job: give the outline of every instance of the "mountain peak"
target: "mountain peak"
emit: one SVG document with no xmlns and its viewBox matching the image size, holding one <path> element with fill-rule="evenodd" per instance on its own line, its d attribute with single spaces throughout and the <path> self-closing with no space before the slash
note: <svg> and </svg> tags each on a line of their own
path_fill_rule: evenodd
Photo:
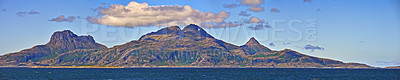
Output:
<svg viewBox="0 0 400 80">
<path fill-rule="evenodd" d="M 64 30 L 62 31 L 58 31 L 53 33 L 51 37 L 51 39 L 64 38 L 72 37 L 76 37 L 78 36 L 71 31 L 69 30 Z"/>
<path fill-rule="evenodd" d="M 185 34 L 187 34 L 197 37 L 204 37 L 215 38 L 210 35 L 203 29 L 197 25 L 193 24 L 191 24 L 187 26 L 181 31 L 184 31 Z"/>
<path fill-rule="evenodd" d="M 169 26 L 171 27 L 166 27 L 159 30 L 158 31 L 149 33 L 140 37 L 139 39 L 140 41 L 143 40 L 149 40 L 156 41 L 151 38 L 154 38 L 150 36 L 155 35 L 161 35 L 172 34 L 180 36 L 184 36 L 182 30 L 177 26 Z"/>
<path fill-rule="evenodd" d="M 167 27 L 167 29 L 172 30 L 182 30 L 178 27 L 180 26 L 169 26 L 171 27 Z"/>
<path fill-rule="evenodd" d="M 58 31 L 52 34 L 50 41 L 45 45 L 50 46 L 59 49 L 62 51 L 76 49 L 99 49 L 106 48 L 106 47 L 100 44 L 98 44 L 94 41 L 93 37 L 89 35 L 90 36 L 79 36 L 73 33 L 72 31 L 68 30 L 64 30 L 62 31 Z"/>
<path fill-rule="evenodd" d="M 255 54 L 259 52 L 270 52 L 272 51 L 268 48 L 262 45 L 253 37 L 244 45 L 240 47 L 244 50 L 244 51 L 246 54 L 247 55 L 251 55 Z"/>
<path fill-rule="evenodd" d="M 197 25 L 193 24 L 191 24 L 187 26 L 183 29 L 184 31 L 191 30 L 195 30 L 199 31 L 203 29 L 201 28 Z"/>
<path fill-rule="evenodd" d="M 253 37 L 251 38 L 250 39 L 245 45 L 260 45 L 260 43 Z"/>
</svg>

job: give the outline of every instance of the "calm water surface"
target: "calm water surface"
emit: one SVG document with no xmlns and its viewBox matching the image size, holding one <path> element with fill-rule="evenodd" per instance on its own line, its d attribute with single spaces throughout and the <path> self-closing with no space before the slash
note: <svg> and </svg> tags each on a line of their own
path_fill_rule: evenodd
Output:
<svg viewBox="0 0 400 80">
<path fill-rule="evenodd" d="M 323 79 L 321 80 L 330 79 L 363 79 L 396 80 L 400 80 L 400 69 L 304 69 L 272 68 L 134 68 L 112 69 L 94 69 L 96 68 L 88 69 L 56 69 L 34 68 L 36 69 L 28 68 L 0 68 L 0 79 L 41 79 L 39 80 L 48 79 L 140 79 L 174 79 L 172 80 L 181 79 L 221 79 L 225 80 L 238 79 L 262 79 L 260 80 L 270 79 L 318 79 L 316 80 Z"/>
</svg>

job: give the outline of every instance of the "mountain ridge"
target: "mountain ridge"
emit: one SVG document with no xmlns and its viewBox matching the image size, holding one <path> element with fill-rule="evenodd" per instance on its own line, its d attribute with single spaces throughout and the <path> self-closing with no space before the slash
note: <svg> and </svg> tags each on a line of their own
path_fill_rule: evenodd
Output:
<svg viewBox="0 0 400 80">
<path fill-rule="evenodd" d="M 372 67 L 364 64 L 342 63 L 344 62 L 329 59 L 314 57 L 299 53 L 293 50 L 287 49 L 280 51 L 274 51 L 262 45 L 253 37 L 245 44 L 240 46 L 234 45 L 215 38 L 200 27 L 194 24 L 191 24 L 182 29 L 177 26 L 172 26 L 160 29 L 160 30 L 143 35 L 139 39 L 120 45 L 115 46 L 108 48 L 103 45 L 96 43 L 91 35 L 85 36 L 78 36 L 71 31 L 67 30 L 55 32 L 52 36 L 50 41 L 46 44 L 37 46 L 21 51 L 0 56 L 0 66 L 61 66 L 84 65 L 115 66 L 155 66 L 198 66 L 231 67 L 243 67 L 247 66 L 258 67 L 271 67 L 306 68 L 323 68 L 327 67 L 332 68 L 370 68 Z"/>
</svg>

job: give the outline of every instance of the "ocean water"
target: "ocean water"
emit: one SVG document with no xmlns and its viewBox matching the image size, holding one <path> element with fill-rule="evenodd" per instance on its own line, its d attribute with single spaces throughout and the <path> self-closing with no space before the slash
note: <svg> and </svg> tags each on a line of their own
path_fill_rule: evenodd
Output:
<svg viewBox="0 0 400 80">
<path fill-rule="evenodd" d="M 94 79 L 121 80 L 132 79 L 136 80 L 151 79 L 176 80 L 185 79 L 183 80 L 192 79 L 198 80 L 213 79 L 221 80 L 243 79 L 247 80 L 254 79 L 260 80 L 273 79 L 281 79 L 285 80 L 290 79 L 312 79 L 316 80 L 337 79 L 341 80 L 346 79 L 352 80 L 357 79 L 362 79 L 395 80 L 400 80 L 400 69 L 328 69 L 306 68 L 133 68 L 111 69 L 96 68 L 86 69 L 71 69 L 59 68 L 55 69 L 37 68 L 0 68 L 0 80 L 9 79 L 37 79 L 41 80 L 52 79 L 65 79 L 69 80 L 74 79 Z"/>
</svg>

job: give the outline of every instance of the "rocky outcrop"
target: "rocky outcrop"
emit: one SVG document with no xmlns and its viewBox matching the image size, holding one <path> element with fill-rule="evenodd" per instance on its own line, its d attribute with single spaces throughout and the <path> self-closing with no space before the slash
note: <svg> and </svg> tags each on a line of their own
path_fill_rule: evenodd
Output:
<svg viewBox="0 0 400 80">
<path fill-rule="evenodd" d="M 63 53 L 71 50 L 78 49 L 105 49 L 106 47 L 102 45 L 95 42 L 92 36 L 88 35 L 89 36 L 78 36 L 70 31 L 69 30 L 65 30 L 63 31 L 58 31 L 56 32 L 52 35 L 50 41 L 44 46 L 47 46 L 58 53 Z"/>
</svg>

